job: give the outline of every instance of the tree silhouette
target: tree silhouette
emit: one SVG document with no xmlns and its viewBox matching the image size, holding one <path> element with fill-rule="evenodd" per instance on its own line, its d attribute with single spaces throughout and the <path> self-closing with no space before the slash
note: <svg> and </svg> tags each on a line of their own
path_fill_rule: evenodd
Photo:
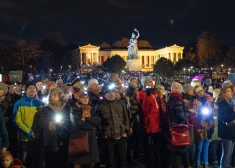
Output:
<svg viewBox="0 0 235 168">
<path fill-rule="evenodd" d="M 211 34 L 207 32 L 202 32 L 200 36 L 198 37 L 197 42 L 197 52 L 199 60 L 199 65 L 202 67 L 207 67 L 210 69 L 211 65 L 212 66 L 219 62 L 219 57 L 221 54 L 221 50 L 217 40 L 214 34 Z"/>
<path fill-rule="evenodd" d="M 14 54 L 15 58 L 16 58 L 16 62 L 19 64 L 21 64 L 23 71 L 25 68 L 25 66 L 28 61 L 32 59 L 35 60 L 37 60 L 41 55 L 43 51 L 40 48 L 40 42 L 38 41 L 30 41 L 28 42 L 24 40 L 21 40 L 17 42 L 16 46 L 16 50 Z"/>
<path fill-rule="evenodd" d="M 122 48 L 127 47 L 129 44 L 129 39 L 125 37 L 121 38 L 123 39 L 116 41 L 115 44 L 114 42 L 112 46 Z"/>
<path fill-rule="evenodd" d="M 104 72 L 113 73 L 118 73 L 122 71 L 126 65 L 126 63 L 122 58 L 120 55 L 116 55 L 112 56 L 113 57 L 107 59 L 103 64 L 102 69 Z"/>
<path fill-rule="evenodd" d="M 104 42 L 100 44 L 100 47 L 106 49 L 107 48 L 111 48 L 110 44 L 106 43 L 108 42 Z"/>
<path fill-rule="evenodd" d="M 154 72 L 159 74 L 160 76 L 165 77 L 173 76 L 174 74 L 174 63 L 170 60 L 163 57 L 161 57 L 156 63 L 154 66 Z"/>
<path fill-rule="evenodd" d="M 138 48 L 152 48 L 152 47 L 149 41 L 145 40 L 138 40 Z"/>
</svg>

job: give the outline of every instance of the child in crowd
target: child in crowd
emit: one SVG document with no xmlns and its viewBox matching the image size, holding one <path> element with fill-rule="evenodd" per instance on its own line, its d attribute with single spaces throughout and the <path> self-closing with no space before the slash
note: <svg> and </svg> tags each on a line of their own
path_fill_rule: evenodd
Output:
<svg viewBox="0 0 235 168">
<path fill-rule="evenodd" d="M 22 166 L 22 163 L 19 159 L 15 158 L 13 160 L 13 158 L 12 154 L 8 151 L 6 151 L 2 156 L 1 160 L 1 164 L 0 168 L 24 168 L 26 167 Z"/>
</svg>

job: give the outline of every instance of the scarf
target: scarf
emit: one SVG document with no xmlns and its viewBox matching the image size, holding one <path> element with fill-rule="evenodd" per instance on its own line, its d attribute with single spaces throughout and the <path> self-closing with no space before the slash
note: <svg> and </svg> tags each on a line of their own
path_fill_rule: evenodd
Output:
<svg viewBox="0 0 235 168">
<path fill-rule="evenodd" d="M 183 103 L 184 107 L 185 110 L 185 103 L 181 95 L 177 93 L 170 93 L 170 97 L 173 96 L 171 97 L 176 97 Z"/>
</svg>

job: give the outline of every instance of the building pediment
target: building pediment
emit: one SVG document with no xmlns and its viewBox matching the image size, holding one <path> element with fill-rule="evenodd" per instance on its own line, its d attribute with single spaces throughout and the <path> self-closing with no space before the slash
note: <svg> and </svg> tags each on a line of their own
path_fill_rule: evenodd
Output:
<svg viewBox="0 0 235 168">
<path fill-rule="evenodd" d="M 100 46 L 96 46 L 92 45 L 90 43 L 87 45 L 83 46 L 79 46 L 79 49 L 100 49 Z"/>
</svg>

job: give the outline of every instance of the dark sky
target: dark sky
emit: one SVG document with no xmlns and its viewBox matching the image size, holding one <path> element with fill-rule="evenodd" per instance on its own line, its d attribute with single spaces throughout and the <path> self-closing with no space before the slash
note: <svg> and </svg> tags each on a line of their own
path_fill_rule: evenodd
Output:
<svg viewBox="0 0 235 168">
<path fill-rule="evenodd" d="M 45 38 L 46 34 L 51 31 L 61 31 L 64 35 L 65 40 L 67 44 L 86 41 L 93 42 L 101 42 L 105 41 L 111 44 L 115 41 L 125 37 L 129 38 L 132 32 L 135 27 L 140 31 L 140 39 L 145 40 L 149 40 L 154 47 L 176 44 L 182 45 L 186 45 L 195 41 L 202 31 L 207 31 L 216 33 L 222 44 L 227 45 L 235 45 L 235 0 L 144 0 L 55 0 L 0 0 L 0 41 L 14 42 L 21 38 L 30 39 L 37 39 L 41 40 Z"/>
</svg>

